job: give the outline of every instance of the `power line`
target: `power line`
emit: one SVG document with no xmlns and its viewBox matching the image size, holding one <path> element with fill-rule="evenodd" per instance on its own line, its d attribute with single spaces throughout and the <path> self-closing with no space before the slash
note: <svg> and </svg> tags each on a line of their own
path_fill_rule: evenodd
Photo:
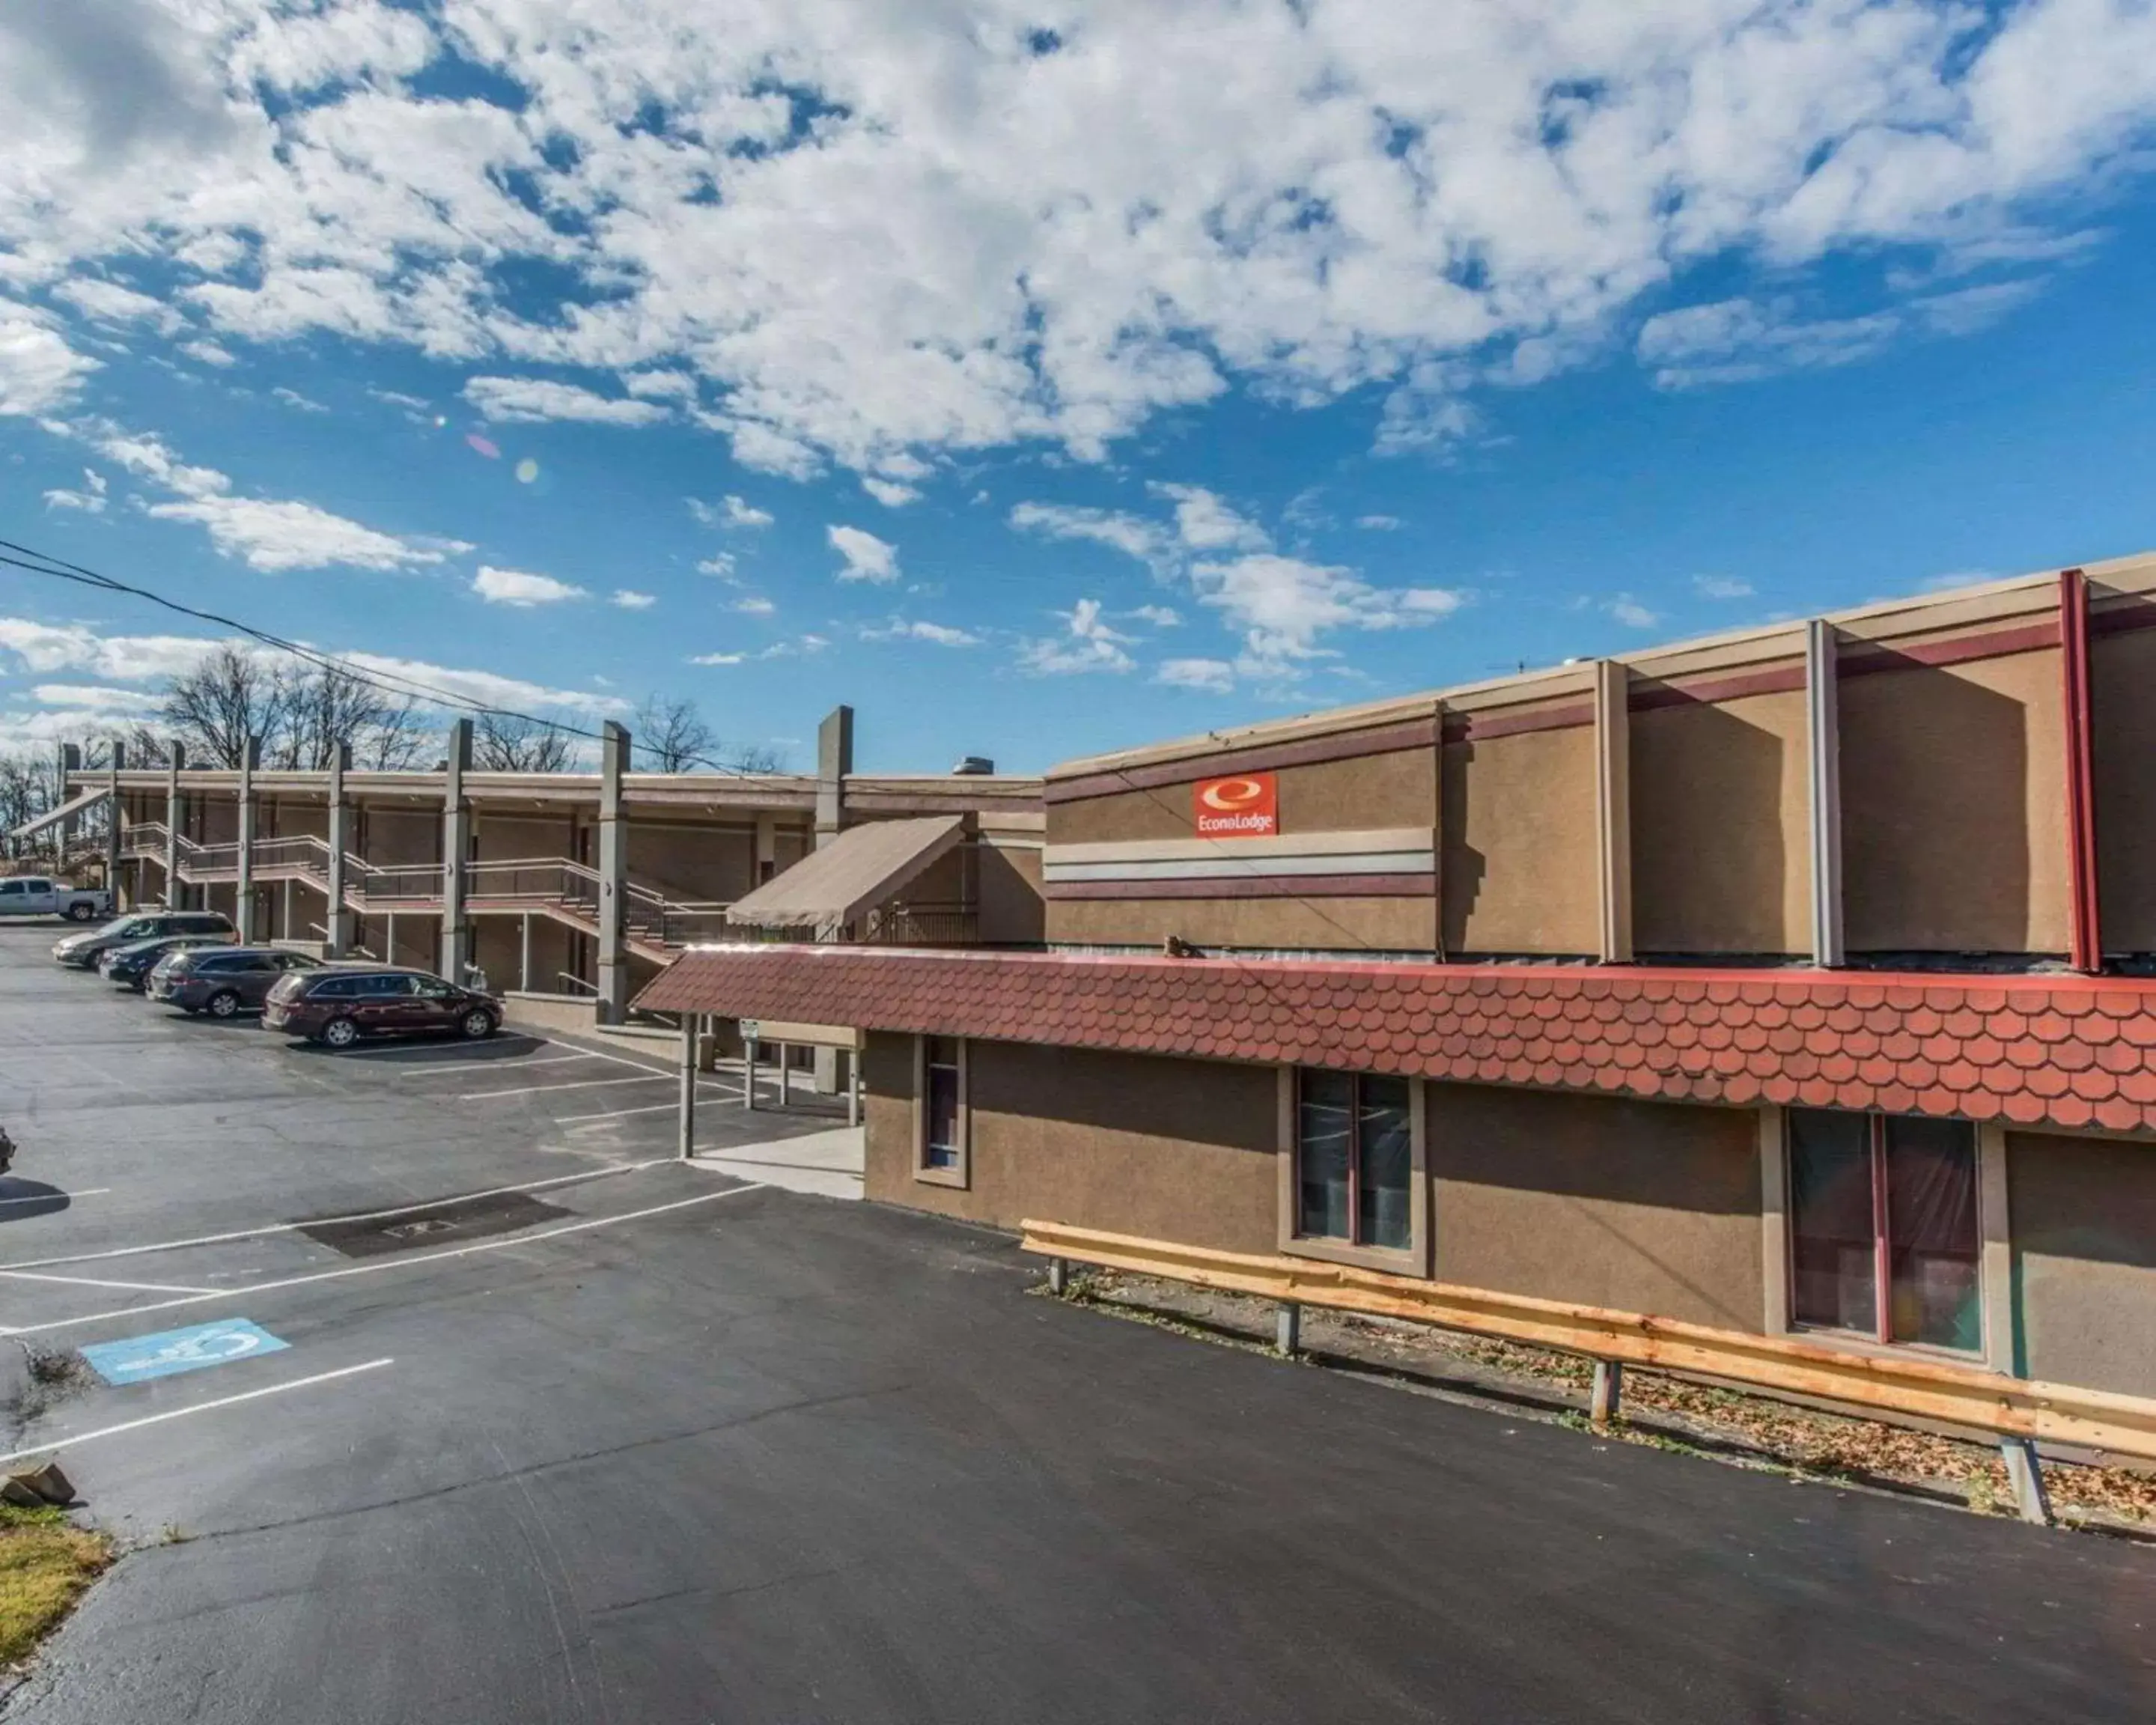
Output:
<svg viewBox="0 0 2156 1725">
<path fill-rule="evenodd" d="M 178 614 L 234 631 L 310 664 L 408 701 L 419 695 L 454 710 L 515 721 L 603 743 L 605 734 L 480 701 L 396 672 L 378 671 L 287 639 L 244 621 L 184 603 L 146 588 L 129 583 L 14 542 L 0 539 L 0 564 L 141 599 Z M 681 757 L 713 771 L 742 778 L 752 776 L 743 769 L 698 754 Z M 631 753 L 640 747 L 651 755 L 663 752 L 652 745 L 639 745 L 632 735 Z"/>
</svg>

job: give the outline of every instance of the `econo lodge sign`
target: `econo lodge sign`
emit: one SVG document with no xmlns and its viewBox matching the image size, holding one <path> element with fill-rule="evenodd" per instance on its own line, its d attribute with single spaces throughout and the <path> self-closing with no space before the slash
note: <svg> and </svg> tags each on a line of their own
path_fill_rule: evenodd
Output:
<svg viewBox="0 0 2156 1725">
<path fill-rule="evenodd" d="M 1279 833 L 1276 777 L 1271 772 L 1206 780 L 1194 786 L 1195 831 L 1201 837 L 1227 839 L 1270 836 Z"/>
</svg>

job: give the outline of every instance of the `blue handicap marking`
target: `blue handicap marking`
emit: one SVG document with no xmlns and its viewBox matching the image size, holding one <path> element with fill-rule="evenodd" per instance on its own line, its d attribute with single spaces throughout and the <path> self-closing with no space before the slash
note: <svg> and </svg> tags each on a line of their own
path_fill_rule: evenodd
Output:
<svg viewBox="0 0 2156 1725">
<path fill-rule="evenodd" d="M 86 1346 L 80 1351 L 109 1384 L 121 1385 L 218 1365 L 285 1349 L 290 1345 L 245 1319 L 228 1319 L 183 1329 L 158 1332 L 132 1339 Z"/>
</svg>

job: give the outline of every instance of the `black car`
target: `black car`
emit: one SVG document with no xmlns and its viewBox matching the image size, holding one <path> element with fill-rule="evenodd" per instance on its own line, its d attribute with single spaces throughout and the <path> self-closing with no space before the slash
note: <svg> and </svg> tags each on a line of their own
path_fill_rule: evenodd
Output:
<svg viewBox="0 0 2156 1725">
<path fill-rule="evenodd" d="M 223 947 L 182 952 L 158 967 L 147 990 L 153 998 L 190 1014 L 203 1013 L 223 1019 L 262 1010 L 270 989 L 281 978 L 295 972 L 310 972 L 323 968 L 321 961 L 306 954 L 278 948 Z"/>
<path fill-rule="evenodd" d="M 105 950 L 96 960 L 96 969 L 109 981 L 144 993 L 150 972 L 164 956 L 177 950 L 208 946 L 227 947 L 235 937 L 228 933 L 168 933 L 151 937 Z"/>
<path fill-rule="evenodd" d="M 93 968 L 105 951 L 139 941 L 167 935 L 218 935 L 228 940 L 236 938 L 236 931 L 230 919 L 220 913 L 208 911 L 153 911 L 122 916 L 99 928 L 64 937 L 52 948 L 52 955 L 61 965 L 82 969 Z"/>
</svg>

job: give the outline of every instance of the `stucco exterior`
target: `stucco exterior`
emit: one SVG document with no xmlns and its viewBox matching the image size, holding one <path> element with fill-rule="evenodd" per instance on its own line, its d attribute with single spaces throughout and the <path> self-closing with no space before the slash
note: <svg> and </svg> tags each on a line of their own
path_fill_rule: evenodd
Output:
<svg viewBox="0 0 2156 1725">
<path fill-rule="evenodd" d="M 2017 1373 L 2031 1378 L 2142 1395 L 2156 1395 L 2156 1146 L 2139 1142 L 2019 1132 L 2007 1135 L 2008 1203 L 2018 1338 Z"/>
<path fill-rule="evenodd" d="M 2096 825 L 2103 946 L 2110 952 L 2156 953 L 2156 870 L 2148 865 L 2156 854 L 2156 777 L 2148 768 L 2156 758 L 2156 629 L 2097 637 L 2092 644 L 2092 688 L 2096 735 L 2092 768 L 2098 815 Z"/>
<path fill-rule="evenodd" d="M 1599 927 L 1595 800 L 1595 736 L 1590 726 L 1573 726 L 1445 744 L 1442 752 L 1443 805 L 1440 820 L 1444 945 L 1448 954 L 1589 954 L 1599 949 Z"/>
</svg>

